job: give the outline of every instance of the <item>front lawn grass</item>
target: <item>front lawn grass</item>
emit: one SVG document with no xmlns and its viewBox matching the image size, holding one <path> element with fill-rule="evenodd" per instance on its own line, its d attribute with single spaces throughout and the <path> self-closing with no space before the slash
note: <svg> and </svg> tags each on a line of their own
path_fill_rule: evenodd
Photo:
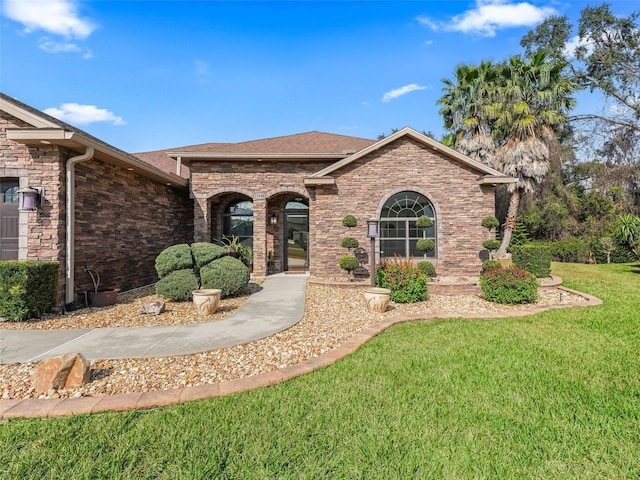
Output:
<svg viewBox="0 0 640 480">
<path fill-rule="evenodd" d="M 555 310 L 528 317 L 477 321 L 453 320 L 397 325 L 377 336 L 352 355 L 335 364 L 285 384 L 226 397 L 148 411 L 79 416 L 59 419 L 13 420 L 0 425 L 0 479 L 108 478 L 333 479 L 465 479 L 470 478 L 521 479 L 640 479 L 640 265 L 586 265 L 554 264 L 554 272 L 564 278 L 567 286 L 599 296 L 605 303 L 598 307 Z"/>
</svg>

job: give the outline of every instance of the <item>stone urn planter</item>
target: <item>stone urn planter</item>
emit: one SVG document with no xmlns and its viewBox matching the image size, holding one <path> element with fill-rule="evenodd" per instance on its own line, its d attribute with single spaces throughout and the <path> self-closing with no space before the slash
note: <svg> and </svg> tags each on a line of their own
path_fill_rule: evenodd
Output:
<svg viewBox="0 0 640 480">
<path fill-rule="evenodd" d="M 373 287 L 368 287 L 364 289 L 364 297 L 369 311 L 381 313 L 385 312 L 390 302 L 390 290 L 385 288 Z"/>
<path fill-rule="evenodd" d="M 192 295 L 193 297 L 193 302 L 196 308 L 198 315 L 205 316 L 213 315 L 217 309 L 220 301 L 221 293 L 221 289 L 202 289 L 193 291 Z"/>
<path fill-rule="evenodd" d="M 115 289 L 111 290 L 107 290 L 88 292 L 89 304 L 93 307 L 101 307 L 110 306 L 116 304 L 119 291 L 119 289 Z"/>
</svg>

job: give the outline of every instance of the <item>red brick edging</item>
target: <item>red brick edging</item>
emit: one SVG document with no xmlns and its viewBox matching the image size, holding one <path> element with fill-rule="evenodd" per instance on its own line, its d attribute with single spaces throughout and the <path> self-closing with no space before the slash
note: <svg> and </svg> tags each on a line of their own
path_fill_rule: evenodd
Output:
<svg viewBox="0 0 640 480">
<path fill-rule="evenodd" d="M 265 387 L 289 380 L 329 365 L 350 354 L 373 337 L 393 325 L 418 320 L 433 320 L 435 317 L 415 316 L 395 316 L 381 321 L 362 330 L 338 347 L 321 355 L 300 363 L 253 376 L 236 379 L 218 383 L 177 389 L 101 396 L 58 399 L 22 399 L 0 400 L 0 420 L 16 418 L 57 417 L 75 414 L 97 413 L 110 411 L 114 412 L 138 409 L 147 409 L 168 406 L 186 402 L 211 398 Z M 578 304 L 541 307 L 515 313 L 483 315 L 471 315 L 464 318 L 500 318 L 526 316 L 557 308 L 594 306 L 602 304 L 602 300 L 590 295 L 563 287 L 556 287 L 565 291 L 581 296 L 585 301 Z"/>
</svg>

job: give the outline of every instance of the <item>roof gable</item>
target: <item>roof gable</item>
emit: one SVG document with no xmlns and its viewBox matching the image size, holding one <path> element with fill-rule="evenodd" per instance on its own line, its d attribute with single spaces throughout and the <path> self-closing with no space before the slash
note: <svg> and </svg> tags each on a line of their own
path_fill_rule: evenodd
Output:
<svg viewBox="0 0 640 480">
<path fill-rule="evenodd" d="M 483 164 L 427 136 L 420 133 L 410 127 L 406 127 L 379 141 L 374 143 L 351 155 L 317 172 L 310 177 L 308 184 L 312 184 L 314 179 L 321 179 L 359 159 L 403 137 L 409 137 L 420 143 L 453 159 L 477 171 L 479 175 L 490 177 L 499 183 L 511 183 L 511 178 L 498 171 Z"/>
</svg>

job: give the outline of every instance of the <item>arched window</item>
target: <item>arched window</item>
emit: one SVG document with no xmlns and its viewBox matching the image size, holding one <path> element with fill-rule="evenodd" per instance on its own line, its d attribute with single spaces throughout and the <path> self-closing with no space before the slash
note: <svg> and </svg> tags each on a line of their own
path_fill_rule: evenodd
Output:
<svg viewBox="0 0 640 480">
<path fill-rule="evenodd" d="M 223 236 L 230 238 L 233 236 L 237 237 L 243 245 L 252 247 L 253 237 L 253 224 L 254 220 L 253 213 L 253 203 L 249 200 L 240 200 L 236 199 L 228 204 L 223 215 Z"/>
<path fill-rule="evenodd" d="M 0 199 L 0 203 L 5 203 L 10 204 L 18 203 L 18 186 L 10 186 L 3 189 L 2 194 Z"/>
<path fill-rule="evenodd" d="M 380 223 L 380 257 L 392 257 L 396 256 L 409 257 L 424 257 L 423 253 L 416 248 L 417 241 L 422 238 L 430 239 L 436 242 L 436 220 L 433 206 L 425 196 L 413 191 L 406 191 L 395 194 L 386 201 L 381 212 Z M 433 226 L 428 228 L 417 228 L 415 219 L 424 215 L 433 220 Z M 427 253 L 428 258 L 435 258 L 435 250 Z"/>
</svg>

